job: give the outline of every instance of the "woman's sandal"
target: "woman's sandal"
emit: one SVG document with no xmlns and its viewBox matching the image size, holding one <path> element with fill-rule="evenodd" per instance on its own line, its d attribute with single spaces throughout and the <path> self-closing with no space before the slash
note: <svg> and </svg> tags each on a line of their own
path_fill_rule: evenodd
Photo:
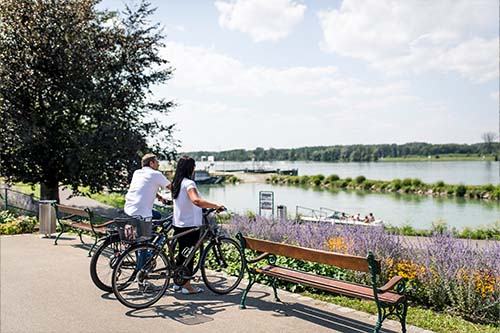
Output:
<svg viewBox="0 0 500 333">
<path fill-rule="evenodd" d="M 184 288 L 181 289 L 181 293 L 185 295 L 193 294 L 197 294 L 203 292 L 204 290 L 202 288 L 198 287 L 193 287 L 193 290 L 191 290 Z"/>
</svg>

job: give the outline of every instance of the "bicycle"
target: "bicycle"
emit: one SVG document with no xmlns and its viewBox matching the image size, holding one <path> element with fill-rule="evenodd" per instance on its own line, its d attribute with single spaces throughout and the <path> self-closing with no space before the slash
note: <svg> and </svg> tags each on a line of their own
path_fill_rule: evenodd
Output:
<svg viewBox="0 0 500 333">
<path fill-rule="evenodd" d="M 119 228 L 127 224 L 132 220 L 137 220 L 139 224 L 144 221 L 140 218 L 117 218 L 113 220 L 113 223 L 108 226 L 108 234 L 98 242 L 102 242 L 95 251 L 90 262 L 90 275 L 93 282 L 98 288 L 106 292 L 112 292 L 112 287 L 111 278 L 113 269 L 116 265 L 118 259 L 121 254 L 137 240 L 128 240 L 120 238 Z M 167 221 L 164 232 L 168 232 L 173 228 L 172 223 L 172 214 L 170 214 L 166 217 L 158 220 L 152 220 L 153 230 Z M 143 241 L 149 239 L 141 239 Z"/>
<path fill-rule="evenodd" d="M 171 278 L 176 285 L 181 286 L 194 277 L 200 268 L 203 280 L 208 289 L 217 294 L 226 294 L 234 290 L 240 283 L 244 273 L 243 253 L 238 242 L 226 236 L 221 232 L 214 215 L 215 209 L 206 209 L 203 214 L 203 225 L 169 237 L 164 230 L 160 230 L 151 243 L 134 244 L 120 255 L 112 274 L 112 289 L 118 300 L 125 306 L 136 309 L 146 308 L 157 302 L 165 294 Z M 178 237 L 200 230 L 201 235 L 195 246 L 187 249 L 180 249 L 185 259 L 181 265 L 176 265 L 174 253 Z M 190 274 L 187 264 L 197 253 L 201 253 L 200 259 Z M 147 251 L 149 256 L 142 265 L 138 265 L 137 260 L 139 251 Z M 207 247 L 203 249 L 204 241 L 208 241 Z"/>
</svg>

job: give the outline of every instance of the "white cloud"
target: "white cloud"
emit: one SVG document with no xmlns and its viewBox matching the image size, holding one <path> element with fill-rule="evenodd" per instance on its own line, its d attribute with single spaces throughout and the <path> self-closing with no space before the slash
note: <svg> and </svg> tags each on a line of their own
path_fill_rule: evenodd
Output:
<svg viewBox="0 0 500 333">
<path fill-rule="evenodd" d="M 497 91 L 495 92 L 490 93 L 490 97 L 495 100 L 499 101 L 500 99 L 500 92 Z"/>
<path fill-rule="evenodd" d="M 371 108 L 370 104 L 381 106 L 412 99 L 409 85 L 404 82 L 370 84 L 357 79 L 342 77 L 338 72 L 337 68 L 332 66 L 310 67 L 292 67 L 280 69 L 270 67 L 250 66 L 244 64 L 235 59 L 211 49 L 189 46 L 172 42 L 167 44 L 165 57 L 169 59 L 176 69 L 175 74 L 170 83 L 173 87 L 186 88 L 203 93 L 256 98 L 263 98 L 268 97 L 285 99 L 289 96 L 301 97 L 303 101 L 310 105 L 326 107 L 332 105 L 328 100 L 337 100 L 342 102 L 333 105 L 343 105 L 350 108 L 355 104 L 362 108 Z"/>
<path fill-rule="evenodd" d="M 219 13 L 219 25 L 223 28 L 240 31 L 250 35 L 255 42 L 266 41 L 273 41 L 281 39 L 287 36 L 296 24 L 302 20 L 307 6 L 288 0 L 248 0 L 226 1 L 218 0 L 214 3 Z"/>
<path fill-rule="evenodd" d="M 171 116 L 181 130 L 179 134 L 185 150 L 234 148 L 262 146 L 301 146 L 308 145 L 361 142 L 380 135 L 379 131 L 398 133 L 401 125 L 393 125 L 404 118 L 404 114 L 395 115 L 389 111 L 408 109 L 419 103 L 424 104 L 419 98 L 412 96 L 410 83 L 404 81 L 390 82 L 367 82 L 363 80 L 342 76 L 335 67 L 327 66 L 278 68 L 247 65 L 214 49 L 189 46 L 171 41 L 165 48 L 165 55 L 176 69 L 173 77 L 168 83 L 168 91 L 175 96 L 180 105 Z M 209 140 L 199 140 L 200 133 L 211 133 Z M 211 127 L 222 129 L 212 132 Z"/>
<path fill-rule="evenodd" d="M 324 11 L 318 13 L 324 36 L 320 47 L 325 51 L 364 60 L 374 67 L 392 73 L 417 72 L 429 71 L 456 72 L 474 82 L 483 82 L 497 78 L 499 74 L 498 2 L 489 0 L 451 0 L 429 1 L 409 0 L 405 1 L 393 0 L 344 0 L 339 9 Z"/>
</svg>

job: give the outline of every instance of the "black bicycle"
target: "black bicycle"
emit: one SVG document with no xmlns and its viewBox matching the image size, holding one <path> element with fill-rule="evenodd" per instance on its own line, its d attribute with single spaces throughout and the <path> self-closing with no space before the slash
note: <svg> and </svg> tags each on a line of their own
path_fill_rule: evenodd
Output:
<svg viewBox="0 0 500 333">
<path fill-rule="evenodd" d="M 196 228 L 191 229 L 170 237 L 165 230 L 159 230 L 150 243 L 142 243 L 132 245 L 120 255 L 112 274 L 112 288 L 115 295 L 120 302 L 129 308 L 140 309 L 153 305 L 165 294 L 171 278 L 176 285 L 181 286 L 194 277 L 200 268 L 203 280 L 208 289 L 218 294 L 227 294 L 236 288 L 243 277 L 244 272 L 243 254 L 238 242 L 224 235 L 218 225 L 215 209 L 206 209 L 203 214 L 203 224 Z M 175 248 L 178 237 L 200 230 L 201 235 L 194 247 L 180 250 L 185 259 L 181 265 L 176 265 L 175 254 Z M 191 274 L 186 265 L 198 255 L 200 257 Z M 205 242 L 209 242 L 207 246 L 203 248 Z"/>
<path fill-rule="evenodd" d="M 98 288 L 106 292 L 112 292 L 111 276 L 114 268 L 120 255 L 133 244 L 139 241 L 147 241 L 150 239 L 126 239 L 126 237 L 120 237 L 120 228 L 123 228 L 133 220 L 136 220 L 138 224 L 144 222 L 139 218 L 116 218 L 108 227 L 108 234 L 100 240 L 101 244 L 98 246 L 91 259 L 90 266 L 90 275 L 93 282 Z M 168 233 L 172 228 L 172 213 L 163 218 L 158 220 L 152 220 L 153 230 L 153 234 L 158 226 L 162 226 L 162 231 Z"/>
</svg>

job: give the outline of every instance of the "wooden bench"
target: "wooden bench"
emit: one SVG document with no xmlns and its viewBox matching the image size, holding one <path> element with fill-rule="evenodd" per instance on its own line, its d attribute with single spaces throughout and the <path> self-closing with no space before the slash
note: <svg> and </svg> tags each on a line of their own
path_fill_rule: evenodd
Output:
<svg viewBox="0 0 500 333">
<path fill-rule="evenodd" d="M 378 309 L 378 320 L 373 332 L 379 332 L 383 322 L 389 315 L 395 315 L 399 319 L 402 326 L 402 332 L 406 332 L 407 298 L 404 294 L 404 284 L 401 276 L 394 277 L 382 287 L 378 287 L 377 278 L 381 271 L 381 264 L 370 251 L 367 258 L 295 246 L 250 238 L 237 234 L 244 253 L 244 264 L 249 276 L 249 283 L 241 298 L 240 308 L 244 309 L 247 295 L 259 274 L 267 276 L 270 280 L 274 293 L 275 301 L 280 301 L 277 295 L 275 282 L 278 279 L 309 286 L 326 291 L 360 299 L 375 301 Z M 371 286 L 344 281 L 276 265 L 276 256 L 280 256 L 318 263 L 370 274 Z M 254 258 L 247 258 L 247 249 L 262 253 Z M 258 262 L 266 259 L 263 265 Z M 247 264 L 256 264 L 252 268 Z"/>
<path fill-rule="evenodd" d="M 95 224 L 93 212 L 88 208 L 81 209 L 81 208 L 58 204 L 53 204 L 55 211 L 57 220 L 60 226 L 61 230 L 57 236 L 54 243 L 56 245 L 61 235 L 65 232 L 71 229 L 75 229 L 78 233 L 81 242 L 85 244 L 82 238 L 82 233 L 87 232 L 94 238 L 94 242 L 89 250 L 88 255 L 90 257 L 93 250 L 97 243 L 99 237 L 107 233 L 106 226 L 114 222 L 110 221 L 100 224 Z"/>
</svg>

